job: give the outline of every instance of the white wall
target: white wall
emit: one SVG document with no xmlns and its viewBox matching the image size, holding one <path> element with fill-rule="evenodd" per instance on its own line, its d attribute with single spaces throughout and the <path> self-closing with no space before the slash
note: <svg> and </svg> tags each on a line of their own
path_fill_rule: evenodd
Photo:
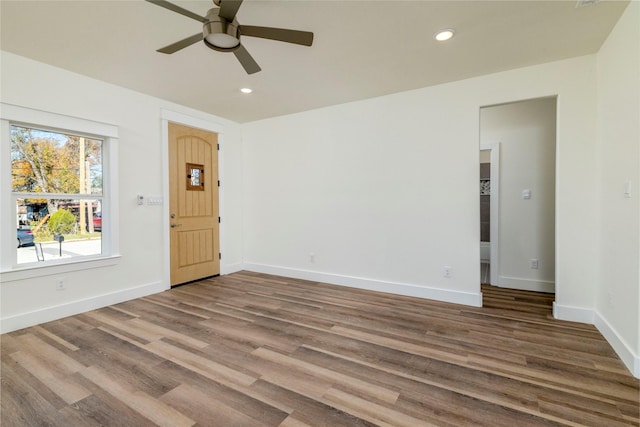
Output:
<svg viewBox="0 0 640 427">
<path fill-rule="evenodd" d="M 243 127 L 245 146 L 245 261 L 253 270 L 262 266 L 281 268 L 284 275 L 312 271 L 336 276 L 327 280 L 357 285 L 360 279 L 376 289 L 424 295 L 428 288 L 442 289 L 470 303 L 478 303 L 479 270 L 465 267 L 478 259 L 478 216 L 471 217 L 461 209 L 450 209 L 475 200 L 477 205 L 478 138 L 476 129 L 458 127 L 447 118 L 456 115 L 477 122 L 478 111 L 471 105 L 461 105 L 458 99 L 442 103 L 443 95 L 436 96 L 434 102 L 425 104 L 419 91 L 351 104 L 250 124 Z M 444 265 L 452 266 L 452 278 L 444 278 L 442 272 Z M 475 151 L 462 150 L 460 144 L 475 145 Z M 445 86 L 434 90 L 443 94 L 448 92 Z M 314 262 L 310 261 L 310 253 L 315 254 Z"/>
<path fill-rule="evenodd" d="M 473 304 L 480 302 L 478 192 L 479 107 L 539 97 L 558 96 L 557 211 L 557 313 L 577 320 L 590 318 L 595 296 L 596 255 L 592 237 L 583 231 L 596 227 L 594 184 L 596 96 L 595 56 L 586 56 L 462 81 L 243 125 L 245 205 L 245 267 L 252 269 Z M 444 265 L 453 267 L 452 278 L 443 278 Z"/>
<path fill-rule="evenodd" d="M 235 123 L 174 104 L 91 79 L 2 51 L 1 62 L 1 102 L 112 124 L 119 127 L 119 199 L 120 247 L 122 256 L 117 265 L 102 268 L 54 275 L 65 279 L 66 290 L 55 291 L 54 277 L 46 276 L 30 279 L 7 281 L 4 272 L 0 289 L 2 325 L 3 332 L 135 296 L 168 288 L 168 277 L 164 277 L 165 251 L 168 235 L 163 219 L 166 206 L 136 206 L 136 195 L 164 195 L 166 190 L 163 186 L 166 172 L 163 168 L 163 147 L 161 141 L 161 110 L 166 109 L 221 126 L 225 130 L 222 136 L 221 169 L 223 184 L 221 205 L 223 221 L 221 226 L 223 259 L 221 269 L 226 272 L 239 268 L 242 259 L 241 224 L 241 154 L 240 126 Z M 0 215 L 14 215 L 11 211 Z"/>
<path fill-rule="evenodd" d="M 499 246 L 499 262 L 494 264 L 499 266 L 497 285 L 511 288 L 549 292 L 554 292 L 555 270 L 555 176 L 556 98 L 542 98 L 482 108 L 480 119 L 480 143 L 500 142 L 500 167 Z M 531 259 L 539 260 L 538 269 L 531 269 L 529 263 Z M 522 192 L 526 189 L 531 191 L 531 199 L 522 199 Z"/>
<path fill-rule="evenodd" d="M 632 1 L 597 55 L 598 77 L 598 144 L 597 149 L 599 186 L 595 189 L 600 197 L 599 210 L 598 244 L 600 265 L 596 295 L 597 324 L 629 366 L 633 364 L 634 352 L 636 376 L 640 376 L 640 263 L 640 206 L 640 40 L 640 3 Z M 632 198 L 624 198 L 624 186 L 626 182 L 631 182 Z"/>
</svg>

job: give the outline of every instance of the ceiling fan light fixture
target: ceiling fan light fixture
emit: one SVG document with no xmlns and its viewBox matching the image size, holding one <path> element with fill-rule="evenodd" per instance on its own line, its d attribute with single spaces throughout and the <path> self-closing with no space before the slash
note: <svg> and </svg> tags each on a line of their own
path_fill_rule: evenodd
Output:
<svg viewBox="0 0 640 427">
<path fill-rule="evenodd" d="M 438 41 L 446 41 L 450 39 L 454 36 L 456 30 L 452 29 L 444 29 L 434 34 L 434 39 Z"/>
<path fill-rule="evenodd" d="M 224 49 L 228 49 L 233 48 L 239 45 L 239 40 L 232 36 L 225 33 L 215 33 L 207 36 L 206 39 L 209 43 L 216 47 Z"/>
<path fill-rule="evenodd" d="M 204 38 L 208 46 L 215 48 L 223 49 L 223 50 L 236 48 L 240 43 L 237 26 L 220 20 L 221 21 L 209 21 L 203 25 Z"/>
</svg>

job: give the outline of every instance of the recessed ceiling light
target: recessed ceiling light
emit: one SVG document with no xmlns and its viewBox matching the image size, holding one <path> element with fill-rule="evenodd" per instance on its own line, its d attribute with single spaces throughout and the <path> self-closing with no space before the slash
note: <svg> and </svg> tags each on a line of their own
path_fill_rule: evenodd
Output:
<svg viewBox="0 0 640 427">
<path fill-rule="evenodd" d="M 451 29 L 446 29 L 441 31 L 440 31 L 435 34 L 434 37 L 437 41 L 445 41 L 450 39 L 454 36 L 455 32 L 455 30 Z"/>
<path fill-rule="evenodd" d="M 252 93 L 253 90 L 249 88 L 244 87 L 246 88 L 241 88 L 240 91 L 245 94 L 249 94 Z"/>
</svg>

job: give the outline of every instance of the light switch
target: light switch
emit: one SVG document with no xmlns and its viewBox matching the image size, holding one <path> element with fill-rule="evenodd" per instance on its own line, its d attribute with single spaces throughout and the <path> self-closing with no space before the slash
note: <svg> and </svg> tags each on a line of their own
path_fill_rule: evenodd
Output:
<svg viewBox="0 0 640 427">
<path fill-rule="evenodd" d="M 522 190 L 522 199 L 529 200 L 527 199 L 531 199 L 531 190 L 529 189 L 526 189 Z"/>
<path fill-rule="evenodd" d="M 162 196 L 149 196 L 147 199 L 148 206 L 149 205 L 162 205 L 163 201 L 163 200 Z"/>
</svg>

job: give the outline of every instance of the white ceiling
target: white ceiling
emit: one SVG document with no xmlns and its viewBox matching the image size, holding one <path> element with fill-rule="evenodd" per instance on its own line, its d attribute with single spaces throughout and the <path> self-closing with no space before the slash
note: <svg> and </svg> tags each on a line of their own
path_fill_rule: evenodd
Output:
<svg viewBox="0 0 640 427">
<path fill-rule="evenodd" d="M 313 47 L 307 47 L 248 37 L 243 37 L 242 42 L 262 68 L 261 72 L 248 76 L 232 54 L 215 52 L 200 42 L 172 55 L 159 54 L 154 50 L 201 31 L 201 23 L 141 0 L 26 1 L 1 0 L 0 4 L 1 24 L 1 49 L 7 51 L 239 122 L 246 122 L 418 88 L 495 72 L 597 52 L 627 5 L 628 1 L 604 1 L 577 9 L 575 1 L 373 1 L 363 0 L 341 1 L 277 1 L 245 0 L 237 15 L 240 24 L 280 27 L 311 31 L 315 34 Z M 212 5 L 211 0 L 181 1 L 173 2 L 203 16 Z M 435 31 L 449 27 L 456 28 L 456 35 L 450 42 L 438 43 L 432 39 Z M 240 94 L 239 89 L 246 86 L 255 89 L 251 95 Z"/>
</svg>

